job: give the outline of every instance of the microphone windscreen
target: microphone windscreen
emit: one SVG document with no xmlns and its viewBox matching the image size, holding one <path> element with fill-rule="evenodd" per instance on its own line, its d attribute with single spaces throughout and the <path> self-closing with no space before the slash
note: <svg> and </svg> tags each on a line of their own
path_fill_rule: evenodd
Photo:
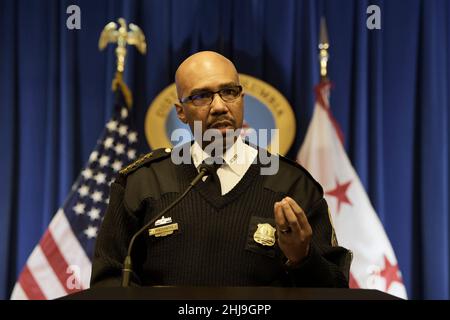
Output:
<svg viewBox="0 0 450 320">
<path fill-rule="evenodd" d="M 219 158 L 214 158 L 210 157 L 206 159 L 205 159 L 199 167 L 199 171 L 204 170 L 208 171 L 207 172 L 207 175 L 215 174 L 216 173 L 218 168 L 220 167 L 223 162 L 223 159 Z"/>
<path fill-rule="evenodd" d="M 199 172 L 202 172 L 200 171 L 205 170 L 206 172 L 206 176 L 208 176 L 212 174 L 216 171 L 216 168 L 211 164 L 202 163 L 199 167 Z"/>
</svg>

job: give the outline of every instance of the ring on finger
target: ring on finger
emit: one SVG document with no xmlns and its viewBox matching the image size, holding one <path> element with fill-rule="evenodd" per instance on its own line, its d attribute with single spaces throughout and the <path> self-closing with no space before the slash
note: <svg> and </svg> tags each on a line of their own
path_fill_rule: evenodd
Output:
<svg viewBox="0 0 450 320">
<path fill-rule="evenodd" d="M 291 232 L 291 228 L 289 227 L 282 229 L 280 227 L 280 232 L 284 234 L 289 233 Z"/>
</svg>

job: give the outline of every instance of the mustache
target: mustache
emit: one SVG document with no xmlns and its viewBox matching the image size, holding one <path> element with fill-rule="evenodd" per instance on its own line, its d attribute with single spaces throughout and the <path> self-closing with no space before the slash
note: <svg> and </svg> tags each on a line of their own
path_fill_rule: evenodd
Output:
<svg viewBox="0 0 450 320">
<path fill-rule="evenodd" d="M 232 118 L 226 116 L 223 116 L 216 118 L 208 124 L 208 128 L 214 127 L 215 125 L 216 124 L 224 122 L 227 122 L 234 126 L 235 124 L 235 120 Z"/>
</svg>

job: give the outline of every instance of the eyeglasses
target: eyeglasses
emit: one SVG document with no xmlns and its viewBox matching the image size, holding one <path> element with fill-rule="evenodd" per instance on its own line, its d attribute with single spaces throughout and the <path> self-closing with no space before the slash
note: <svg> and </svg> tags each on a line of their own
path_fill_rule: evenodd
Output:
<svg viewBox="0 0 450 320">
<path fill-rule="evenodd" d="M 234 86 L 226 87 L 214 92 L 210 91 L 206 91 L 195 94 L 179 100 L 182 104 L 190 102 L 195 106 L 203 106 L 210 105 L 214 98 L 215 94 L 219 94 L 219 95 L 224 102 L 232 102 L 238 98 L 241 94 L 242 90 L 242 86 L 238 85 Z"/>
</svg>

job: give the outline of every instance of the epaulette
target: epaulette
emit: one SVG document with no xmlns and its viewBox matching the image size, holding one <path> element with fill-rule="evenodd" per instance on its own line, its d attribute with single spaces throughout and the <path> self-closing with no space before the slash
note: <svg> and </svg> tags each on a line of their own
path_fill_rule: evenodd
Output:
<svg viewBox="0 0 450 320">
<path fill-rule="evenodd" d="M 148 163 L 152 162 L 156 160 L 165 158 L 169 156 L 170 156 L 172 149 L 170 148 L 160 148 L 162 149 L 157 149 L 151 152 L 146 154 L 135 161 L 123 169 L 118 172 L 122 175 L 127 175 L 133 172 L 144 165 Z"/>
<path fill-rule="evenodd" d="M 300 164 L 297 162 L 290 159 L 279 154 L 278 153 L 279 158 L 285 162 L 289 163 L 289 164 L 294 166 L 298 168 L 303 171 L 308 178 L 315 183 L 315 184 L 323 193 L 323 189 L 319 182 L 314 179 L 314 178 L 309 171 Z"/>
</svg>

